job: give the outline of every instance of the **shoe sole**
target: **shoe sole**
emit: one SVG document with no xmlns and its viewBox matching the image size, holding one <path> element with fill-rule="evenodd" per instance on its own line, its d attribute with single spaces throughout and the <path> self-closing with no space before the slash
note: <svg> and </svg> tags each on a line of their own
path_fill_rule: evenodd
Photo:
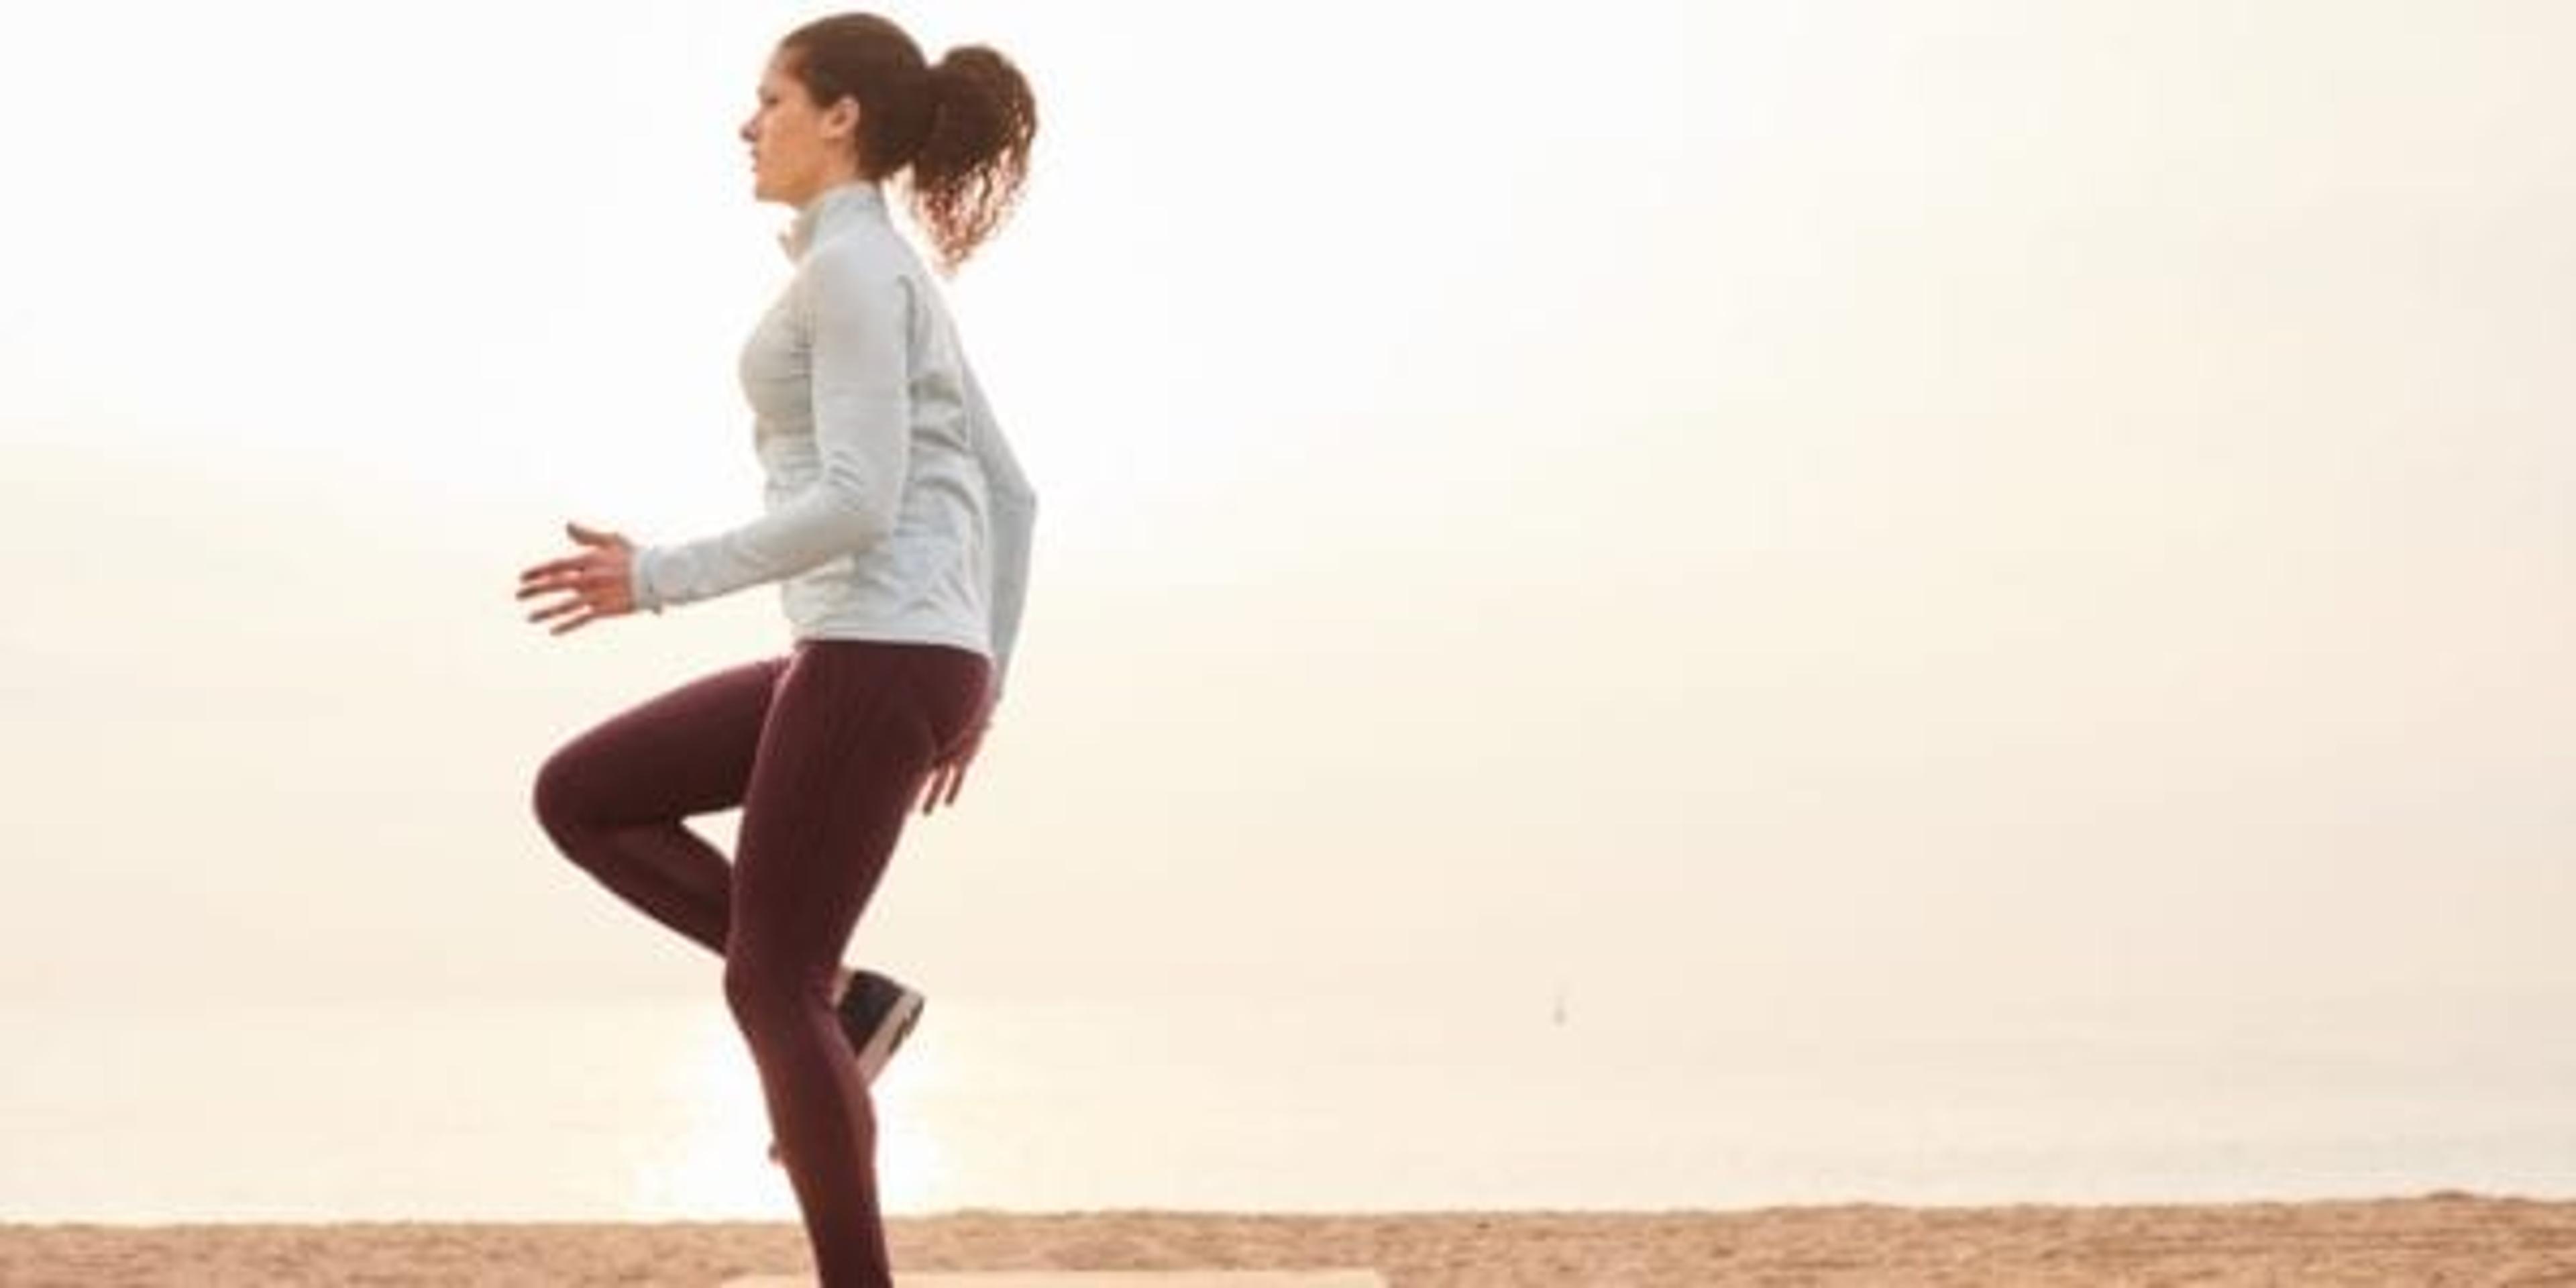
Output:
<svg viewBox="0 0 2576 1288">
<path fill-rule="evenodd" d="M 872 1082 L 917 1025 L 926 1006 L 926 998 L 919 992 L 906 987 L 865 1044 L 854 1053 L 863 1082 Z"/>
</svg>

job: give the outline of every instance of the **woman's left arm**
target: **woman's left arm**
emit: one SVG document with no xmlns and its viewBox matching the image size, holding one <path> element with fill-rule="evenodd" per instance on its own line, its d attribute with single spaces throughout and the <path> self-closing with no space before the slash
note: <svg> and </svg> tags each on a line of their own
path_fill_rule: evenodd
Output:
<svg viewBox="0 0 2576 1288">
<path fill-rule="evenodd" d="M 896 269 L 872 263 L 849 241 L 820 247 L 802 266 L 798 292 L 811 340 L 811 408 L 821 473 L 812 484 L 782 505 L 731 531 L 687 543 L 646 546 L 634 552 L 631 589 L 636 607 L 649 609 L 719 596 L 751 585 L 786 579 L 826 561 L 871 547 L 894 531 L 910 436 L 908 353 L 917 310 L 913 284 Z"/>
</svg>

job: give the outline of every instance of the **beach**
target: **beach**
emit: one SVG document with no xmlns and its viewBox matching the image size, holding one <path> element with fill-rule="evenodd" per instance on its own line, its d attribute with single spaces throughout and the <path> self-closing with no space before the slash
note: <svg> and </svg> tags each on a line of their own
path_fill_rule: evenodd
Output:
<svg viewBox="0 0 2576 1288">
<path fill-rule="evenodd" d="M 1535 1288 L 1539 1285 L 1716 1288 L 1732 1285 L 2576 1285 L 2576 1202 L 2437 1193 L 2379 1200 L 2169 1205 L 1911 1207 L 1868 1204 L 1664 1213 L 1525 1212 L 1334 1215 L 1258 1215 L 1124 1211 L 1046 1214 L 970 1212 L 892 1219 L 888 1226 L 899 1270 L 1266 1269 L 1374 1266 L 1394 1288 Z M 800 1232 L 780 1223 L 548 1224 L 350 1223 L 138 1226 L 0 1225 L 0 1281 L 14 1288 L 65 1285 L 662 1285 L 708 1288 L 733 1275 L 804 1270 Z"/>
</svg>

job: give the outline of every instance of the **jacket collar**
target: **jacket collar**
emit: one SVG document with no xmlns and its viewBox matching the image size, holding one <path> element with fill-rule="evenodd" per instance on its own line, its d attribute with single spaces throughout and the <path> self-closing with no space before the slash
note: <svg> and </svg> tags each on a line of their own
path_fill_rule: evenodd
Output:
<svg viewBox="0 0 2576 1288">
<path fill-rule="evenodd" d="M 884 199 L 879 183 L 852 179 L 828 188 L 808 200 L 799 210 L 791 224 L 778 238 L 782 250 L 791 261 L 801 260 L 806 250 L 821 236 L 850 221 L 871 215 L 881 217 L 885 212 Z"/>
</svg>

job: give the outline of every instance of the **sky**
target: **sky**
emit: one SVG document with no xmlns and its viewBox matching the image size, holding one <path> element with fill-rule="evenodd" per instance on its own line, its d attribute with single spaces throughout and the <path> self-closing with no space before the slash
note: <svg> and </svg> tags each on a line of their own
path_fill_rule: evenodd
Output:
<svg viewBox="0 0 2576 1288">
<path fill-rule="evenodd" d="M 2249 998 L 2575 988 L 2576 764 L 2576 90 L 2560 72 L 2576 11 L 2554 3 L 1876 2 L 1214 5 L 967 1 L 886 8 L 931 47 L 990 42 L 1031 76 L 1042 122 L 1023 208 L 948 287 L 968 348 L 1042 500 L 1014 690 L 956 811 L 915 824 L 858 932 L 852 956 L 965 998 L 1505 990 L 1766 1011 L 1844 1000 L 1894 1010 L 2045 995 Z M 230 5 L 13 6 L 0 21 L 0 451 L 0 764 L 13 804 L 0 1000 L 107 1005 L 172 989 L 412 999 L 707 992 L 710 966 L 554 855 L 528 805 L 550 749 L 634 702 L 788 642 L 769 588 L 551 637 L 510 596 L 518 569 L 565 551 L 567 519 L 678 541 L 749 519 L 760 495 L 733 355 L 786 269 L 734 135 L 772 41 L 819 10 L 774 3 L 332 6 L 252 0 Z"/>
</svg>

